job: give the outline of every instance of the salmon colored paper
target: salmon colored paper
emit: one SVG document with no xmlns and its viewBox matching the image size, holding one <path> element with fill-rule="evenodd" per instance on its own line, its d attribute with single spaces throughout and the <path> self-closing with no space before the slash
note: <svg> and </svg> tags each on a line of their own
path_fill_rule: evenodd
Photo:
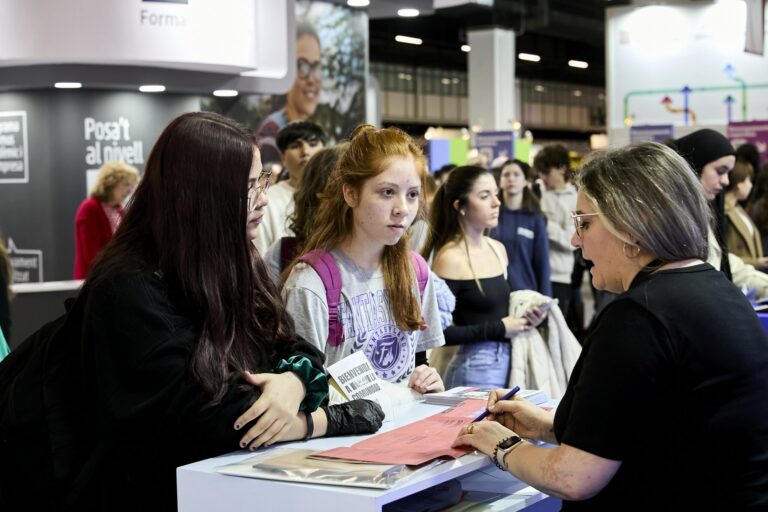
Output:
<svg viewBox="0 0 768 512">
<path fill-rule="evenodd" d="M 450 447 L 461 428 L 470 422 L 486 409 L 486 400 L 467 400 L 456 406 L 443 412 L 378 435 L 357 443 L 350 447 L 342 447 L 315 453 L 312 458 L 331 458 L 385 464 L 396 464 L 419 465 L 439 457 L 457 458 L 472 450 L 468 447 L 459 449 Z"/>
</svg>

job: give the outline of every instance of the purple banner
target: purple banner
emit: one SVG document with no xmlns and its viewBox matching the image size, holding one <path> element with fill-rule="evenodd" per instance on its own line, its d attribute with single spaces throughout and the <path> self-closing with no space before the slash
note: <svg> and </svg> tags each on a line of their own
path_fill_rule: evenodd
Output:
<svg viewBox="0 0 768 512">
<path fill-rule="evenodd" d="M 764 121 L 736 122 L 729 123 L 727 130 L 727 136 L 736 149 L 741 145 L 747 143 L 755 145 L 760 155 L 760 161 L 762 166 L 768 162 L 768 120 Z"/>
<path fill-rule="evenodd" d="M 510 131 L 483 131 L 475 134 L 475 146 L 478 150 L 480 154 L 486 156 L 489 168 L 496 159 L 514 159 L 514 142 L 515 144 L 514 132 Z"/>
<path fill-rule="evenodd" d="M 674 130 L 673 125 L 642 125 L 638 126 L 632 126 L 630 129 L 630 142 L 633 143 L 650 141 L 655 142 L 664 143 L 666 140 L 674 138 Z"/>
</svg>

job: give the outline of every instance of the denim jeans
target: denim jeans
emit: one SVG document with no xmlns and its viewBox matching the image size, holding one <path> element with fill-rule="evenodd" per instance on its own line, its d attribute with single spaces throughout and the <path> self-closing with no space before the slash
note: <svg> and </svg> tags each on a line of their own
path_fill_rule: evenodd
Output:
<svg viewBox="0 0 768 512">
<path fill-rule="evenodd" d="M 467 386 L 487 388 L 503 388 L 507 386 L 510 369 L 510 342 L 499 342 L 487 341 L 461 345 L 447 366 L 444 382 L 446 389 L 458 386 Z"/>
</svg>

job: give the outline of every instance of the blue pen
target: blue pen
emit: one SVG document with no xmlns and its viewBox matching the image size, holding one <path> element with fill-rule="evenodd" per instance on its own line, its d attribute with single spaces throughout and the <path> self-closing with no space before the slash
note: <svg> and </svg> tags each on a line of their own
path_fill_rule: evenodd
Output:
<svg viewBox="0 0 768 512">
<path fill-rule="evenodd" d="M 509 400 L 520 390 L 520 386 L 515 386 L 499 400 Z M 486 418 L 491 412 L 487 409 L 471 422 L 473 423 L 480 421 Z"/>
</svg>

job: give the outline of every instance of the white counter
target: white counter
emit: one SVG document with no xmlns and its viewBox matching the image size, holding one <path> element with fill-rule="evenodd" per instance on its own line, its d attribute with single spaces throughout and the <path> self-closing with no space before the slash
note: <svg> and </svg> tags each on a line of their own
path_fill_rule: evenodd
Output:
<svg viewBox="0 0 768 512">
<path fill-rule="evenodd" d="M 506 488 L 513 496 L 504 502 L 510 506 L 496 510 L 519 510 L 548 497 L 495 468 L 487 456 L 477 453 L 471 453 L 418 474 L 389 490 L 381 490 L 325 485 L 306 484 L 230 476 L 217 473 L 215 468 L 251 457 L 255 454 L 247 451 L 240 451 L 183 466 L 177 469 L 178 512 L 226 511 L 231 512 L 285 510 L 311 510 L 315 512 L 378 512 L 387 504 L 447 481 L 484 469 L 495 476 L 483 477 L 483 472 L 473 474 L 471 480 L 477 485 L 478 480 Z M 397 420 L 383 424 L 382 432 L 442 411 L 445 407 L 415 403 L 399 407 Z M 310 441 L 289 443 L 281 446 L 321 450 L 341 446 L 348 446 L 365 438 L 367 436 L 314 439 Z"/>
</svg>

